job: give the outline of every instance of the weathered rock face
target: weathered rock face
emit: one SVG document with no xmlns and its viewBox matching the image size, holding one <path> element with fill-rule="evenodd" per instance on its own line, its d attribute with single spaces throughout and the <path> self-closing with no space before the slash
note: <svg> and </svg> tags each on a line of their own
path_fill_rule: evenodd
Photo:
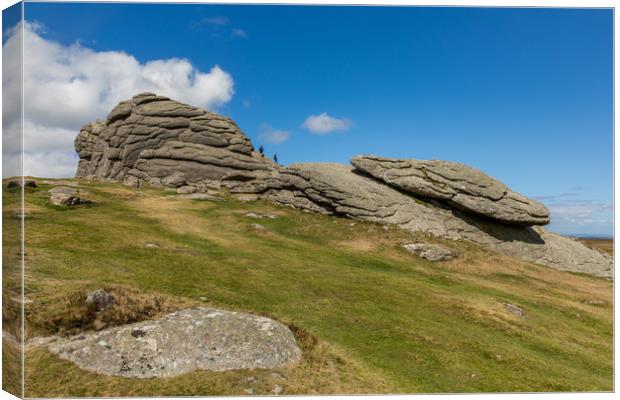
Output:
<svg viewBox="0 0 620 400">
<path fill-rule="evenodd" d="M 544 206 L 512 191 L 500 182 L 475 169 L 461 164 L 442 161 L 399 160 L 370 156 L 360 156 L 351 160 L 354 168 L 337 164 L 297 164 L 284 169 L 254 151 L 251 143 L 232 120 L 220 115 L 145 92 L 113 108 L 106 121 L 97 121 L 83 127 L 74 143 L 80 156 L 77 177 L 122 180 L 129 186 L 160 185 L 176 189 L 180 196 L 190 199 L 219 200 L 207 192 L 209 188 L 224 189 L 240 195 L 265 198 L 276 203 L 308 211 L 394 225 L 413 232 L 425 232 L 445 239 L 466 240 L 526 260 L 560 269 L 608 277 L 612 276 L 612 259 L 606 254 L 591 249 L 579 242 L 549 232 L 538 226 L 549 223 L 549 212 Z"/>
<path fill-rule="evenodd" d="M 528 227 L 498 223 L 488 218 L 465 212 L 432 199 L 425 201 L 413 198 L 373 178 L 357 173 L 349 167 L 337 164 L 296 164 L 287 168 L 268 183 L 269 189 L 264 192 L 263 197 L 281 205 L 287 205 L 304 210 L 387 224 L 393 224 L 410 231 L 429 233 L 438 237 L 455 240 L 466 240 L 511 256 L 563 270 L 589 273 L 597 276 L 608 277 L 612 276 L 612 259 L 608 255 L 591 249 L 579 242 L 547 231 L 540 227 Z"/>
<path fill-rule="evenodd" d="M 510 190 L 506 185 L 476 169 L 463 164 L 439 160 L 392 159 L 374 156 L 362 156 L 353 158 L 351 162 L 357 169 L 401 190 L 416 195 L 446 201 L 451 205 L 462 210 L 495 219 L 503 223 L 527 226 L 534 225 L 544 225 L 549 223 L 549 212 L 545 206 L 524 196 Z"/>
<path fill-rule="evenodd" d="M 255 152 L 250 141 L 232 120 L 217 114 L 149 93 L 143 93 L 121 103 L 112 110 L 105 121 L 97 121 L 84 126 L 75 140 L 75 147 L 80 159 L 76 176 L 94 179 L 125 180 L 129 185 L 138 186 L 147 183 L 172 187 L 193 186 L 204 190 L 213 180 L 230 188 L 251 185 L 251 181 L 264 179 L 277 171 L 278 166 Z"/>
<path fill-rule="evenodd" d="M 173 313 L 161 319 L 111 328 L 66 339 L 57 339 L 48 345 L 49 350 L 64 359 L 71 361 L 81 368 L 95 373 L 133 378 L 172 377 L 197 369 L 216 371 L 263 368 L 273 369 L 295 364 L 301 359 L 301 352 L 291 331 L 285 325 L 268 318 L 242 313 L 206 308 L 197 308 Z"/>
</svg>

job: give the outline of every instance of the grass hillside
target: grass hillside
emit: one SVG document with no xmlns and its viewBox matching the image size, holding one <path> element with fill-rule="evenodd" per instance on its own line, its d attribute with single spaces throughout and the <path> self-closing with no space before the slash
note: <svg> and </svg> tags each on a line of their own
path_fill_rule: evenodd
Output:
<svg viewBox="0 0 620 400">
<path fill-rule="evenodd" d="M 443 242 L 464 254 L 457 260 L 433 264 L 406 252 L 400 245 L 417 240 L 440 241 L 375 224 L 306 213 L 261 202 L 242 202 L 230 197 L 220 202 L 186 200 L 159 189 L 129 189 L 119 184 L 79 183 L 97 205 L 69 208 L 55 207 L 48 202 L 47 186 L 40 179 L 38 189 L 26 189 L 26 337 L 67 334 L 154 317 L 179 308 L 206 305 L 267 315 L 291 326 L 305 354 L 298 367 L 273 371 L 195 372 L 174 378 L 134 380 L 95 375 L 82 370 L 39 347 L 26 351 L 26 397 L 91 396 L 271 394 L 274 385 L 282 385 L 283 394 L 320 393 L 404 393 L 526 391 L 612 391 L 612 283 L 608 280 L 553 270 L 483 250 L 465 242 Z M 105 316 L 96 316 L 83 304 L 84 293 L 102 287 L 110 289 L 122 300 Z M 4 219 L 15 218 L 20 193 L 5 190 L 3 201 Z M 278 218 L 257 220 L 244 215 L 250 212 L 275 214 Z M 3 235 L 6 243 L 16 240 L 16 234 L 9 224 Z M 525 313 L 523 317 L 513 314 L 504 304 L 521 306 Z M 255 222 L 265 226 L 264 231 L 251 228 Z"/>
</svg>

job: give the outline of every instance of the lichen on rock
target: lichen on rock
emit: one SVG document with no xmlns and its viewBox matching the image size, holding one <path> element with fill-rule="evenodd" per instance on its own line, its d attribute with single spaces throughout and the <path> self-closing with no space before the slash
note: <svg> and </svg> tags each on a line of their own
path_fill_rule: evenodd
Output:
<svg viewBox="0 0 620 400">
<path fill-rule="evenodd" d="M 302 354 L 290 329 L 277 321 L 261 316 L 202 307 L 175 312 L 157 320 L 145 321 L 66 338 L 58 338 L 48 344 L 48 349 L 62 358 L 71 361 L 84 370 L 100 374 L 133 378 L 172 377 L 195 370 L 219 371 L 262 368 L 272 369 L 295 365 L 301 358 Z"/>
</svg>

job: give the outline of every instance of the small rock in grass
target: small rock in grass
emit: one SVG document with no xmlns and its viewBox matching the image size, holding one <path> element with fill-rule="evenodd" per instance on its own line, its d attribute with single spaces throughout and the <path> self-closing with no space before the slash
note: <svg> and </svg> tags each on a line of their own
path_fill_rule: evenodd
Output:
<svg viewBox="0 0 620 400">
<path fill-rule="evenodd" d="M 270 214 L 259 214 L 251 212 L 244 215 L 246 216 L 246 217 L 258 219 L 276 219 L 277 217 L 277 216 Z"/>
<path fill-rule="evenodd" d="M 240 196 L 236 196 L 236 199 L 243 202 L 251 202 L 259 200 L 257 195 L 238 195 Z"/>
<path fill-rule="evenodd" d="M 58 187 L 49 190 L 51 203 L 58 206 L 71 206 L 89 204 L 93 203 L 93 202 L 82 197 L 79 191 L 75 189 L 64 187 Z"/>
<path fill-rule="evenodd" d="M 252 388 L 247 388 L 243 390 L 246 395 L 250 395 L 254 394 L 254 389 Z"/>
<path fill-rule="evenodd" d="M 273 387 L 272 391 L 274 395 L 281 395 L 279 394 L 283 393 L 283 389 L 282 385 L 277 384 Z"/>
<path fill-rule="evenodd" d="M 123 182 L 123 185 L 128 187 L 139 188 L 142 186 L 142 182 L 136 177 L 130 175 L 126 177 Z"/>
<path fill-rule="evenodd" d="M 422 243 L 415 243 L 411 244 L 402 245 L 407 251 L 419 254 L 423 258 L 430 261 L 444 261 L 453 259 L 458 257 L 458 253 L 454 251 L 439 245 Z"/>
<path fill-rule="evenodd" d="M 113 296 L 109 293 L 103 289 L 99 289 L 89 293 L 86 298 L 86 302 L 90 304 L 94 304 L 96 311 L 101 311 L 106 309 L 110 307 L 115 304 L 115 300 Z"/>
<path fill-rule="evenodd" d="M 152 249 L 156 249 L 161 247 L 158 244 L 149 242 L 144 245 L 145 248 Z"/>
<path fill-rule="evenodd" d="M 196 192 L 197 190 L 197 188 L 195 186 L 185 185 L 178 188 L 177 188 L 176 192 L 180 194 L 191 194 Z"/>
<path fill-rule="evenodd" d="M 520 317 L 524 317 L 526 315 L 525 314 L 524 310 L 520 307 L 514 304 L 510 303 L 505 303 L 504 306 L 508 311 L 515 315 Z"/>
<path fill-rule="evenodd" d="M 254 223 L 255 224 L 251 224 L 250 227 L 255 230 L 262 231 L 266 230 L 266 228 L 262 225 Z"/>
</svg>

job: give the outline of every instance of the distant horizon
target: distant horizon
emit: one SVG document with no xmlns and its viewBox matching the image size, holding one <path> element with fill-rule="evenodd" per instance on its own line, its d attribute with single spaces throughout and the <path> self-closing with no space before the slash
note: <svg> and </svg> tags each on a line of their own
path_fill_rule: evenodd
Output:
<svg viewBox="0 0 620 400">
<path fill-rule="evenodd" d="M 78 162 L 72 143 L 82 125 L 105 116 L 116 103 L 142 91 L 150 91 L 232 117 L 257 147 L 263 145 L 269 158 L 276 153 L 281 164 L 309 162 L 347 163 L 354 154 L 372 154 L 395 158 L 440 159 L 468 164 L 505 183 L 508 187 L 548 206 L 553 218 L 549 230 L 566 235 L 613 235 L 613 11 L 608 9 L 413 7 L 275 6 L 172 4 L 68 3 L 25 3 L 25 97 L 32 99 L 24 109 L 25 174 L 50 178 L 73 177 Z M 18 15 L 9 8 L 3 14 L 3 52 L 16 51 Z M 16 118 L 3 123 L 4 134 L 18 143 Z M 16 168 L 16 157 L 4 157 L 4 176 Z M 32 71 L 27 65 L 47 65 L 45 70 Z M 6 85 L 5 96 L 11 96 L 11 85 Z"/>
</svg>

